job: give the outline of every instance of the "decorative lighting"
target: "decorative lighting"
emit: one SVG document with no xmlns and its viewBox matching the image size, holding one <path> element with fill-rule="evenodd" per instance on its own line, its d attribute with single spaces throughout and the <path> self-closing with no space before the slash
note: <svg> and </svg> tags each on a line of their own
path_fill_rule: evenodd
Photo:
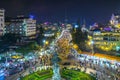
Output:
<svg viewBox="0 0 120 80">
<path fill-rule="evenodd" d="M 34 19 L 34 15 L 30 15 L 28 16 L 32 19 Z"/>
</svg>

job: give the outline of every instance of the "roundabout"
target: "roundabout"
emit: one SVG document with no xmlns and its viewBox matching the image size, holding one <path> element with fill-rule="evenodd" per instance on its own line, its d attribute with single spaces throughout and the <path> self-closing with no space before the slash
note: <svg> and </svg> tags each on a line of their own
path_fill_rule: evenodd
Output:
<svg viewBox="0 0 120 80">
<path fill-rule="evenodd" d="M 81 71 L 80 69 L 76 68 L 69 68 L 65 67 L 66 65 L 71 67 L 71 66 L 76 64 L 78 60 L 77 59 L 78 54 L 77 53 L 71 45 L 71 42 L 72 38 L 70 33 L 69 30 L 63 30 L 62 33 L 59 38 L 57 38 L 54 45 L 50 47 L 52 47 L 52 49 L 50 51 L 52 52 L 48 55 L 50 55 L 53 57 L 49 60 L 51 65 L 48 65 L 52 67 L 50 68 L 42 69 L 33 71 L 33 72 L 26 76 L 21 79 L 23 80 L 95 80 L 95 78 L 86 73 L 84 72 L 86 71 Z M 48 61 L 45 61 L 49 58 L 47 57 L 41 60 L 43 61 L 41 62 L 45 63 Z M 41 56 L 44 57 L 44 54 Z"/>
</svg>

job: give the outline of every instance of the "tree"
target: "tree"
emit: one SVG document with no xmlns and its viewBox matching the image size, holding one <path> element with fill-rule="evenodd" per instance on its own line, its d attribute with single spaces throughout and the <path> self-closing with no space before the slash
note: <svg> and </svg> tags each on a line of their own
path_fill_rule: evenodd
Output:
<svg viewBox="0 0 120 80">
<path fill-rule="evenodd" d="M 22 39 L 20 37 L 20 35 L 12 33 L 8 33 L 1 37 L 1 38 L 4 42 L 9 43 L 16 43 L 18 39 Z"/>
<path fill-rule="evenodd" d="M 82 32 L 80 27 L 78 27 L 77 29 L 76 27 L 76 32 L 72 32 L 72 35 L 73 43 L 77 44 L 81 50 L 85 50 L 86 39 L 87 40 L 88 40 L 87 35 L 89 33 L 85 32 Z"/>
<path fill-rule="evenodd" d="M 42 39 L 43 41 L 44 36 L 43 33 L 44 35 L 44 30 L 42 26 L 39 28 L 38 29 L 39 34 L 38 32 L 37 36 L 37 40 L 36 38 L 38 44 L 41 45 L 43 45 Z"/>
</svg>

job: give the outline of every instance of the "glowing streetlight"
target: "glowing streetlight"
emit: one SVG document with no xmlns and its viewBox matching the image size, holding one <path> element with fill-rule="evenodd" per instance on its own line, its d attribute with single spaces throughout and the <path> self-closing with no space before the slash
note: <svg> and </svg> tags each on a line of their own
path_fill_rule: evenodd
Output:
<svg viewBox="0 0 120 80">
<path fill-rule="evenodd" d="M 73 48 L 78 49 L 78 47 L 75 43 L 73 46 Z"/>
<path fill-rule="evenodd" d="M 94 41 L 91 41 L 91 44 L 94 44 Z"/>
<path fill-rule="evenodd" d="M 43 40 L 44 45 L 48 45 L 49 43 L 49 41 Z"/>
<path fill-rule="evenodd" d="M 116 51 L 119 51 L 120 49 L 120 47 L 118 46 L 116 46 Z"/>
<path fill-rule="evenodd" d="M 45 44 L 48 45 L 49 43 L 50 42 L 46 41 Z"/>
<path fill-rule="evenodd" d="M 43 40 L 43 43 L 47 42 L 45 41 L 47 40 Z"/>
<path fill-rule="evenodd" d="M 89 43 L 91 43 L 92 53 L 93 55 L 94 53 L 94 49 L 93 44 L 94 46 L 94 41 L 93 40 Z"/>
<path fill-rule="evenodd" d="M 75 27 L 75 31 L 76 33 L 76 28 L 80 27 L 77 25 L 73 26 Z"/>
<path fill-rule="evenodd" d="M 76 25 L 75 24 L 75 28 L 78 28 L 80 26 Z"/>
</svg>

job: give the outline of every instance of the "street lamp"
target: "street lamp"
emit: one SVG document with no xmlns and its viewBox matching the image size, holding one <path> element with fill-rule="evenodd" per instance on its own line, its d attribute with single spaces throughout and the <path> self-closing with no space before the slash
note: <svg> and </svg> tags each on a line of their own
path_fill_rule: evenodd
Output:
<svg viewBox="0 0 120 80">
<path fill-rule="evenodd" d="M 45 45 L 46 40 L 43 40 L 43 48 Z"/>
<path fill-rule="evenodd" d="M 48 45 L 49 43 L 50 42 L 46 41 L 45 44 Z"/>
<path fill-rule="evenodd" d="M 94 47 L 93 44 L 94 46 L 94 41 L 92 39 L 91 43 L 92 55 L 94 54 Z"/>
<path fill-rule="evenodd" d="M 120 49 L 120 47 L 118 46 L 116 46 L 116 51 L 119 51 Z"/>
<path fill-rule="evenodd" d="M 75 31 L 76 33 L 76 28 L 80 27 L 77 25 L 73 26 L 75 27 Z"/>
<path fill-rule="evenodd" d="M 43 40 L 44 45 L 48 45 L 49 43 L 49 41 L 45 40 Z"/>
<path fill-rule="evenodd" d="M 43 40 L 43 43 L 47 42 L 45 41 L 47 40 Z"/>
</svg>

